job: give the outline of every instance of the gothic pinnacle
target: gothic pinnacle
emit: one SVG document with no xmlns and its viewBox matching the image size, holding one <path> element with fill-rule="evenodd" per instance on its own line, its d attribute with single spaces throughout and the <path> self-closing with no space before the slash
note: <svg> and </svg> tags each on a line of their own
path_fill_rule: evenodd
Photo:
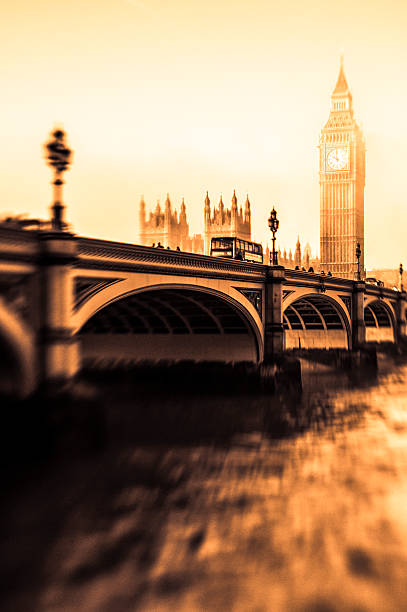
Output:
<svg viewBox="0 0 407 612">
<path fill-rule="evenodd" d="M 343 60 L 343 55 L 341 55 L 340 68 L 338 77 L 336 85 L 333 94 L 342 94 L 348 92 L 349 90 L 348 84 L 344 73 Z"/>
</svg>

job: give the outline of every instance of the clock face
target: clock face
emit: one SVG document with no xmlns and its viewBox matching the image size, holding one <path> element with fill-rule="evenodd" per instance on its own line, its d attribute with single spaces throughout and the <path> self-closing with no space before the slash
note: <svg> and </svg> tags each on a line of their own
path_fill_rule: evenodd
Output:
<svg viewBox="0 0 407 612">
<path fill-rule="evenodd" d="M 336 170 L 342 170 L 348 167 L 349 157 L 349 152 L 347 148 L 336 148 L 329 151 L 327 155 L 327 165 L 329 169 Z"/>
</svg>

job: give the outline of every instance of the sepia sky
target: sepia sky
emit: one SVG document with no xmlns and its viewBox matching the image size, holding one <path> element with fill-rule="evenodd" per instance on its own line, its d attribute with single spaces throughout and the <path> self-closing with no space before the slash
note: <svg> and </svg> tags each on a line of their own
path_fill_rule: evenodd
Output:
<svg viewBox="0 0 407 612">
<path fill-rule="evenodd" d="M 184 196 L 191 233 L 203 231 L 203 202 L 207 188 L 213 205 L 221 194 L 228 206 L 235 187 L 239 206 L 248 192 L 252 205 L 252 238 L 263 241 L 268 237 L 267 218 L 273 204 L 280 220 L 279 246 L 294 249 L 297 235 L 319 252 L 318 136 L 329 114 L 331 93 L 337 80 L 340 53 L 344 53 L 345 74 L 353 94 L 356 118 L 366 138 L 365 259 L 367 267 L 397 267 L 401 260 L 407 268 L 407 77 L 407 5 L 404 0 L 326 2 L 251 0 L 70 0 L 64 3 L 53 0 L 2 0 L 0 28 L 1 76 L 1 158 L 0 185 L 1 213 L 24 213 L 45 218 L 51 199 L 51 172 L 44 163 L 42 146 L 55 124 L 62 125 L 75 152 L 73 168 L 66 174 L 65 200 L 68 220 L 78 234 L 130 242 L 137 242 L 138 204 L 142 193 L 149 209 L 169 194 L 177 209 Z"/>
</svg>

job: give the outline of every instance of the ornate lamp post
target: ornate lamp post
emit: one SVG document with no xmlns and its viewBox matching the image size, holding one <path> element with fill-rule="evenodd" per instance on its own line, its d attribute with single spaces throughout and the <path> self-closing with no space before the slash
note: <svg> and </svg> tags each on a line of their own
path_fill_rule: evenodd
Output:
<svg viewBox="0 0 407 612">
<path fill-rule="evenodd" d="M 360 243 L 357 243 L 355 251 L 356 256 L 357 260 L 357 280 L 359 281 L 361 280 L 360 267 L 360 262 L 361 252 Z"/>
<path fill-rule="evenodd" d="M 279 221 L 277 218 L 277 214 L 273 206 L 269 219 L 268 218 L 268 223 L 271 233 L 272 231 L 272 244 L 273 242 L 272 251 L 272 265 L 278 265 L 278 260 L 277 253 L 275 249 L 275 235 L 278 229 L 279 225 Z"/>
<path fill-rule="evenodd" d="M 399 270 L 399 288 L 401 292 L 404 290 L 403 287 L 402 279 L 403 271 L 403 267 L 402 263 L 400 263 Z"/>
<path fill-rule="evenodd" d="M 71 160 L 72 151 L 68 147 L 65 142 L 65 132 L 60 129 L 56 129 L 51 133 L 52 139 L 45 144 L 46 158 L 49 166 L 54 169 L 54 179 L 53 183 L 54 187 L 53 195 L 52 216 L 52 228 L 59 231 L 63 230 L 65 225 L 63 218 L 62 188 L 63 182 L 62 177 L 63 173 L 67 170 Z"/>
</svg>

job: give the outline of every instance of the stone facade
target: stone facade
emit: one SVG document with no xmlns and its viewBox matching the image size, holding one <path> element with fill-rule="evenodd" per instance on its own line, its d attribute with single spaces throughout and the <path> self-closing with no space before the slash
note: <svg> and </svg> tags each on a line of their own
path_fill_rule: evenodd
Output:
<svg viewBox="0 0 407 612">
<path fill-rule="evenodd" d="M 221 196 L 217 207 L 211 208 L 208 192 L 204 202 L 204 237 L 200 234 L 189 236 L 189 226 L 187 222 L 186 207 L 184 200 L 182 202 L 179 216 L 173 208 L 168 194 L 163 211 L 158 202 L 154 211 L 147 217 L 144 199 L 140 202 L 139 216 L 139 244 L 146 246 L 161 246 L 175 250 L 178 246 L 181 251 L 202 254 L 209 254 L 212 237 L 235 237 L 251 241 L 251 205 L 247 195 L 244 208 L 237 206 L 237 198 L 234 190 L 231 209 L 226 209 Z M 317 274 L 320 270 L 320 261 L 318 257 L 312 255 L 309 243 L 307 243 L 302 254 L 299 237 L 293 254 L 291 248 L 287 256 L 286 250 L 278 252 L 278 264 L 292 270 L 297 266 L 308 271 L 311 267 Z M 262 249 L 264 253 L 263 264 L 270 264 L 270 251 L 268 246 Z"/>
<path fill-rule="evenodd" d="M 146 246 L 161 246 L 175 250 L 178 248 L 182 251 L 197 253 L 202 253 L 204 244 L 202 236 L 198 234 L 191 237 L 189 234 L 189 227 L 186 214 L 186 206 L 183 198 L 181 205 L 179 217 L 176 209 L 172 209 L 172 205 L 168 193 L 163 211 L 158 201 L 154 211 L 149 214 L 148 219 L 146 216 L 146 206 L 143 198 L 141 199 L 139 209 L 139 244 Z"/>
<path fill-rule="evenodd" d="M 225 208 L 221 195 L 218 206 L 211 210 L 210 199 L 207 191 L 205 200 L 204 213 L 204 254 L 209 255 L 211 240 L 214 237 L 236 237 L 245 240 L 251 241 L 251 208 L 248 195 L 245 203 L 244 212 L 242 206 L 238 209 L 236 194 L 234 190 L 231 202 L 231 209 Z"/>
<path fill-rule="evenodd" d="M 301 250 L 301 245 L 298 237 L 294 258 L 290 248 L 288 255 L 286 249 L 282 252 L 278 249 L 278 264 L 286 268 L 294 269 L 298 266 L 300 269 L 304 269 L 307 271 L 311 268 L 315 273 L 319 273 L 321 269 L 320 264 L 320 260 L 318 256 L 312 254 L 311 247 L 308 242 L 305 246 L 303 252 Z M 269 247 L 267 246 L 264 250 L 264 264 L 269 264 L 271 255 Z"/>
</svg>

